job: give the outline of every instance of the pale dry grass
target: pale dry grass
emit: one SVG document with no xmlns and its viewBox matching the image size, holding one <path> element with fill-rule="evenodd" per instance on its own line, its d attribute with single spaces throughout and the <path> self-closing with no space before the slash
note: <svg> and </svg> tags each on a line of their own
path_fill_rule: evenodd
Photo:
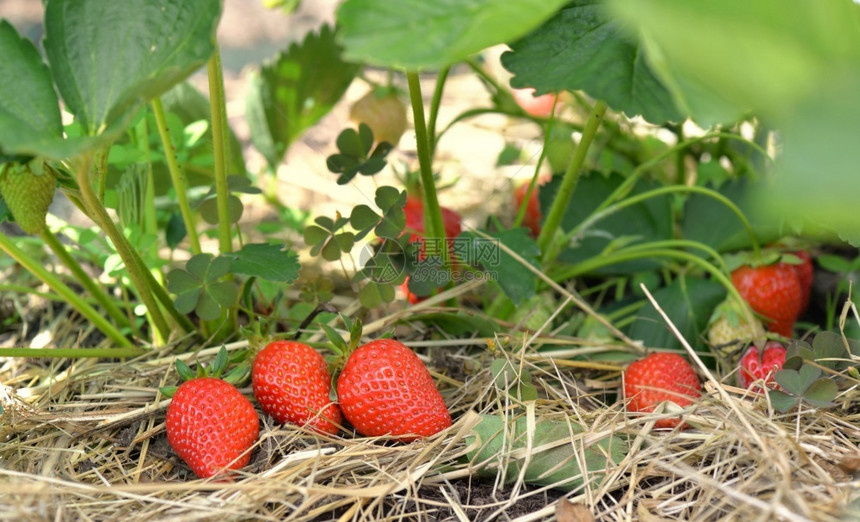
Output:
<svg viewBox="0 0 860 522">
<path fill-rule="evenodd" d="M 324 438 L 295 427 L 273 425 L 266 416 L 250 463 L 233 482 L 198 480 L 172 452 L 164 434 L 165 400 L 158 387 L 176 383 L 172 354 L 164 348 L 132 361 L 5 359 L 0 367 L 0 401 L 4 409 L 0 431 L 0 518 L 16 520 L 552 520 L 560 507 L 573 503 L 600 520 L 850 520 L 860 492 L 855 474 L 860 456 L 860 411 L 855 388 L 842 391 L 837 407 L 826 411 L 803 407 L 784 415 L 772 410 L 763 396 L 754 396 L 714 379 L 705 381 L 705 395 L 684 413 L 693 430 L 653 431 L 654 419 L 673 412 L 629 416 L 614 394 L 621 379 L 619 364 L 590 362 L 587 355 L 603 351 L 640 350 L 623 342 L 599 346 L 547 333 L 516 332 L 492 339 L 450 339 L 423 331 L 419 323 L 407 328 L 412 311 L 398 311 L 368 324 L 368 335 L 388 329 L 396 322 L 417 335 L 403 338 L 429 363 L 456 421 L 450 430 L 426 440 L 408 444 L 359 437 L 349 433 Z M 474 464 L 466 461 L 466 436 L 478 421 L 478 413 L 563 419 L 587 428 L 569 441 L 578 448 L 604 436 L 622 437 L 628 449 L 625 459 L 588 475 L 582 488 L 567 492 L 515 482 L 502 485 L 498 475 L 480 476 Z M 521 403 L 489 372 L 490 361 L 501 356 L 531 374 L 542 398 Z M 182 357 L 209 361 L 216 351 L 215 347 Z M 438 306 L 445 296 L 416 307 L 417 311 Z M 230 350 L 244 349 L 246 342 L 228 344 Z M 536 351 L 544 344 L 552 344 L 552 350 Z"/>
</svg>

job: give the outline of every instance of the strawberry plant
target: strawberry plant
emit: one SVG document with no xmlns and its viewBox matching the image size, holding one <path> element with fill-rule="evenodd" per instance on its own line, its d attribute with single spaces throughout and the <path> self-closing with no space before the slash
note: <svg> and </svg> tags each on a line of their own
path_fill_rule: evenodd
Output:
<svg viewBox="0 0 860 522">
<path fill-rule="evenodd" d="M 217 29 L 229 23 L 219 0 L 166 0 L 155 3 L 45 0 L 43 41 L 34 44 L 9 22 L 0 20 L 0 207 L 3 292 L 16 298 L 0 303 L 0 328 L 26 331 L 33 347 L 8 348 L 0 329 L 0 356 L 19 357 L 0 369 L 0 434 L 21 448 L 0 451 L 10 470 L 28 454 L 52 463 L 56 450 L 28 446 L 46 440 L 62 450 L 62 471 L 29 468 L 14 477 L 63 476 L 63 485 L 92 476 L 97 488 L 49 488 L 57 505 L 100 506 L 103 494 L 148 506 L 152 484 L 177 496 L 157 508 L 208 510 L 261 518 L 410 518 L 518 518 L 499 506 L 542 494 L 539 518 L 551 515 L 553 494 L 581 498 L 596 518 L 622 513 L 654 518 L 744 518 L 763 505 L 751 489 L 759 487 L 774 517 L 813 516 L 804 499 L 820 499 L 822 481 L 842 495 L 832 456 L 852 454 L 860 438 L 839 415 L 855 408 L 858 315 L 851 299 L 860 235 L 852 213 L 855 170 L 860 8 L 846 0 L 807 5 L 797 0 L 702 4 L 652 0 L 495 1 L 343 0 L 328 19 L 248 70 L 241 100 L 228 102 Z M 236 481 L 202 493 L 196 486 L 165 488 L 163 438 L 201 479 L 247 466 L 261 429 L 255 405 L 267 416 L 254 464 Z M 42 324 L 24 319 L 24 296 L 46 300 L 50 314 L 64 303 L 83 324 L 74 347 L 42 348 Z M 290 189 L 291 148 L 312 128 L 302 160 L 329 172 L 296 184 L 303 191 L 314 185 L 326 206 L 299 203 Z M 177 365 L 186 383 L 163 389 L 164 360 L 215 354 L 210 374 Z M 444 509 L 492 482 L 492 512 L 473 512 L 479 501 Z M 66 223 L 48 208 L 54 200 L 79 209 L 85 224 Z M 234 131 L 226 114 L 243 102 L 243 122 Z M 816 478 L 808 494 L 783 494 L 808 477 Z M 69 359 L 45 369 L 32 362 L 42 357 Z M 825 506 L 834 513 L 853 496 L 849 493 Z M 466 130 L 480 130 L 487 142 L 462 138 Z M 221 379 L 228 352 L 237 369 Z M 302 9 L 299 2 L 272 2 L 284 10 Z M 454 146 L 467 151 L 467 161 L 451 157 Z M 92 495 L 83 504 L 66 490 Z M 342 209 L 327 206 L 335 190 Z M 126 453 L 101 454 L 106 445 Z"/>
</svg>

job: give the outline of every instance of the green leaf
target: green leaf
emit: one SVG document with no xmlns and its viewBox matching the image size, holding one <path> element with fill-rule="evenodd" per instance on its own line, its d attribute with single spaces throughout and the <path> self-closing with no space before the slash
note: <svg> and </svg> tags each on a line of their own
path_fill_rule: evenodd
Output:
<svg viewBox="0 0 860 522">
<path fill-rule="evenodd" d="M 360 134 L 354 129 L 350 128 L 346 128 L 336 137 L 336 146 L 341 153 L 350 157 L 362 159 L 366 157 L 372 145 L 372 140 L 368 143 L 360 137 Z M 365 124 L 361 124 L 360 129 L 364 129 L 368 128 Z"/>
<path fill-rule="evenodd" d="M 170 272 L 167 277 L 167 289 L 176 294 L 175 305 L 178 311 L 182 313 L 190 313 L 193 309 L 201 319 L 210 320 L 218 318 L 221 314 L 221 308 L 232 306 L 238 295 L 238 288 L 235 282 L 231 280 L 221 280 L 229 273 L 231 262 L 225 257 L 215 257 L 206 253 L 193 256 L 186 264 L 185 270 L 175 269 Z"/>
<path fill-rule="evenodd" d="M 491 369 L 496 387 L 509 393 L 521 401 L 537 400 L 538 396 L 537 390 L 532 383 L 532 378 L 530 373 L 526 370 L 521 370 L 513 366 L 509 360 L 505 359 L 494 359 L 491 364 Z"/>
<path fill-rule="evenodd" d="M 683 337 L 695 346 L 702 346 L 700 340 L 706 331 L 709 318 L 714 308 L 725 299 L 726 293 L 725 286 L 713 280 L 687 276 L 682 274 L 670 284 L 652 292 L 653 296 L 681 333 Z M 632 339 L 641 340 L 645 346 L 658 346 L 664 348 L 682 348 L 680 341 L 676 338 L 654 306 L 649 301 L 637 314 L 627 333 Z"/>
<path fill-rule="evenodd" d="M 761 0 L 754 2 L 679 2 L 672 0 L 613 0 L 609 6 L 648 42 L 648 58 L 672 92 L 676 100 L 701 126 L 727 121 L 752 112 L 771 127 L 779 130 L 781 154 L 776 159 L 774 176 L 754 192 L 754 206 L 772 222 L 829 234 L 835 233 L 854 245 L 860 245 L 860 222 L 852 218 L 856 194 L 860 189 L 860 178 L 855 175 L 860 153 L 853 138 L 860 113 L 860 101 L 856 97 L 860 84 L 860 4 L 846 0 L 811 2 L 804 0 Z"/>
<path fill-rule="evenodd" d="M 207 285 L 206 290 L 208 294 L 214 302 L 224 308 L 229 308 L 234 304 L 238 295 L 238 287 L 234 281 L 218 281 Z"/>
<path fill-rule="evenodd" d="M 55 81 L 68 109 L 82 125 L 87 135 L 122 131 L 116 127 L 109 129 L 112 123 L 126 119 L 144 103 L 180 82 L 205 63 L 214 50 L 214 37 L 221 11 L 221 2 L 217 0 L 168 0 L 161 2 L 115 2 L 111 0 L 48 1 L 45 13 L 45 49 Z"/>
<path fill-rule="evenodd" d="M 401 208 L 402 209 L 405 204 L 406 198 L 406 191 L 390 186 L 381 186 L 376 191 L 374 200 L 377 206 L 384 211 L 387 211 L 395 207 Z"/>
<path fill-rule="evenodd" d="M 0 92 L 0 151 L 9 155 L 23 154 L 30 155 L 45 155 L 50 145 L 61 141 L 63 131 L 58 98 L 53 86 L 49 69 L 42 60 L 35 46 L 27 38 L 22 38 L 8 21 L 0 19 L 0 54 L 3 58 L 0 62 Z"/>
<path fill-rule="evenodd" d="M 334 240 L 330 240 L 325 243 L 321 250 L 321 254 L 323 259 L 327 261 L 336 261 L 340 259 L 342 252 L 340 247 Z"/>
<path fill-rule="evenodd" d="M 181 292 L 175 292 L 177 295 L 174 301 L 174 305 L 179 313 L 187 314 L 193 311 L 199 302 L 202 291 L 202 287 L 198 284 L 197 286 Z M 168 282 L 170 281 L 172 272 L 168 276 Z"/>
<path fill-rule="evenodd" d="M 738 217 L 724 204 L 713 197 L 698 193 L 686 195 L 681 222 L 682 235 L 685 239 L 694 240 L 705 244 L 719 251 L 726 251 L 750 248 L 751 242 L 749 234 Z M 752 185 L 748 177 L 722 184 L 718 189 L 711 188 L 737 205 L 747 218 L 752 221 L 753 228 L 760 242 L 774 234 L 765 223 L 753 219 L 758 216 L 751 208 L 754 204 L 750 196 Z M 713 226 L 713 223 L 720 223 L 719 227 Z"/>
<path fill-rule="evenodd" d="M 569 491 L 580 489 L 587 475 L 590 480 L 607 472 L 626 455 L 627 445 L 620 435 L 611 435 L 585 445 L 583 438 L 574 438 L 584 431 L 583 427 L 571 421 L 550 419 L 540 417 L 535 420 L 534 429 L 530 433 L 527 417 L 518 416 L 515 421 L 499 415 L 481 414 L 480 421 L 466 437 L 467 457 L 480 475 L 493 477 L 500 473 L 505 483 L 513 482 L 522 473 L 526 484 L 545 485 Z"/>
<path fill-rule="evenodd" d="M 804 0 L 761 0 L 754 2 L 680 2 L 673 0 L 611 0 L 608 5 L 620 19 L 630 24 L 631 31 L 638 31 L 648 43 L 648 59 L 656 64 L 662 78 L 671 86 L 679 103 L 690 115 L 706 124 L 718 121 L 732 121 L 747 110 L 762 110 L 769 117 L 791 112 L 796 103 L 810 94 L 819 98 L 818 87 L 834 81 L 844 68 L 855 66 L 860 56 L 860 7 L 847 0 L 810 3 Z"/>
<path fill-rule="evenodd" d="M 343 95 L 360 69 L 359 65 L 345 62 L 341 56 L 341 49 L 335 42 L 335 31 L 325 24 L 318 33 L 309 33 L 301 43 L 295 43 L 272 60 L 264 64 L 259 73 L 251 76 L 246 102 L 246 115 L 253 145 L 261 152 L 272 170 L 280 163 L 286 151 L 291 144 L 328 112 Z"/>
<path fill-rule="evenodd" d="M 796 406 L 799 400 L 798 398 L 778 390 L 768 390 L 768 396 L 775 409 L 781 412 L 787 412 Z"/>
<path fill-rule="evenodd" d="M 357 230 L 364 230 L 375 226 L 381 218 L 373 209 L 366 205 L 359 205 L 354 207 L 350 216 L 350 225 Z"/>
<path fill-rule="evenodd" d="M 205 222 L 212 225 L 217 225 L 220 220 L 217 205 L 217 199 L 214 197 L 208 197 L 199 203 L 199 211 Z M 244 205 L 238 197 L 230 193 L 227 198 L 228 206 L 228 218 L 230 222 L 235 224 L 240 220 L 244 210 Z"/>
<path fill-rule="evenodd" d="M 537 260 L 540 253 L 539 249 L 525 228 L 518 228 L 491 234 L 490 240 L 471 232 L 465 232 L 459 237 L 466 240 L 465 244 L 468 248 L 465 261 L 471 264 L 481 266 L 487 273 L 488 278 L 496 282 L 513 302 L 518 305 L 534 295 L 537 287 L 537 276 L 510 255 L 504 252 L 498 244 L 504 244 L 533 266 L 539 267 Z"/>
<path fill-rule="evenodd" d="M 672 239 L 674 235 L 672 216 L 672 197 L 664 195 L 648 199 L 634 205 L 624 208 L 593 223 L 575 247 L 562 252 L 558 258 L 572 264 L 583 262 L 605 254 L 623 244 L 636 244 L 650 241 Z M 622 175 L 615 173 L 605 176 L 598 172 L 590 172 L 579 179 L 562 221 L 562 229 L 569 232 L 592 215 L 598 206 L 626 180 Z M 653 260 L 646 259 L 619 263 L 594 271 L 601 274 L 629 274 L 657 268 L 659 264 Z M 555 179 L 541 187 L 539 195 L 542 208 L 553 200 L 560 184 L 560 179 Z M 661 187 L 656 181 L 640 180 L 630 191 L 631 196 Z"/>
<path fill-rule="evenodd" d="M 311 246 L 318 245 L 322 243 L 330 236 L 330 232 L 316 225 L 310 225 L 305 228 L 303 236 L 305 243 Z"/>
<path fill-rule="evenodd" d="M 837 359 L 845 360 L 849 355 L 846 350 L 844 337 L 834 332 L 827 331 L 823 331 L 816 334 L 812 345 L 814 353 L 814 360 L 819 364 L 830 369 L 835 369 L 841 362 Z"/>
<path fill-rule="evenodd" d="M 833 380 L 826 378 L 820 378 L 812 383 L 807 389 L 803 396 L 804 401 L 817 408 L 828 408 L 834 405 L 834 400 L 838 393 L 838 388 L 836 384 Z"/>
<path fill-rule="evenodd" d="M 377 282 L 370 281 L 359 290 L 359 301 L 364 308 L 373 309 L 380 305 L 383 301 L 383 300 L 380 290 L 380 286 Z"/>
<path fill-rule="evenodd" d="M 381 66 L 413 69 L 438 68 L 463 60 L 491 46 L 512 41 L 522 36 L 545 20 L 568 0 L 438 0 L 430 2 L 423 0 L 347 0 L 338 8 L 337 19 L 342 28 L 341 39 L 349 59 Z"/>
<path fill-rule="evenodd" d="M 808 364 L 804 364 L 799 370 L 784 369 L 777 372 L 774 376 L 775 381 L 788 393 L 802 397 L 809 387 L 821 374 L 821 370 Z"/>
<path fill-rule="evenodd" d="M 301 267 L 298 261 L 298 255 L 289 249 L 285 250 L 283 245 L 261 243 L 245 244 L 239 251 L 221 255 L 230 260 L 230 272 L 247 275 L 253 277 L 275 282 L 291 283 L 295 281 Z"/>
<path fill-rule="evenodd" d="M 512 87 L 534 87 L 537 94 L 567 90 L 583 90 L 593 97 L 606 101 L 609 106 L 630 116 L 642 115 L 646 120 L 656 124 L 683 119 L 669 92 L 657 77 L 643 56 L 644 52 L 635 40 L 626 36 L 617 20 L 612 19 L 606 11 L 604 2 L 592 0 L 577 0 L 569 4 L 541 27 L 522 39 L 511 44 L 512 51 L 502 54 L 502 64 L 515 75 L 511 81 Z"/>
<path fill-rule="evenodd" d="M 404 208 L 396 206 L 387 210 L 384 217 L 376 227 L 374 231 L 378 237 L 390 239 L 396 239 L 402 236 L 406 223 L 406 218 Z"/>
<path fill-rule="evenodd" d="M 199 287 L 201 283 L 201 279 L 185 270 L 179 269 L 175 269 L 168 273 L 168 290 L 174 293 L 180 294 L 193 289 Z"/>
<path fill-rule="evenodd" d="M 195 308 L 195 313 L 201 318 L 199 319 L 210 321 L 218 319 L 221 315 L 221 310 L 222 308 L 218 301 L 209 294 L 205 292 L 202 292 Z"/>
</svg>

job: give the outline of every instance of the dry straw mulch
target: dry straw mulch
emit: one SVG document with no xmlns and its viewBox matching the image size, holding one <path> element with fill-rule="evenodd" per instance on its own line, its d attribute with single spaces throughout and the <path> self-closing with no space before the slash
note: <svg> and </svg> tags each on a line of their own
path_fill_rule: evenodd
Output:
<svg viewBox="0 0 860 522">
<path fill-rule="evenodd" d="M 449 339 L 409 321 L 413 312 L 402 311 L 367 325 L 370 335 L 396 323 L 412 335 L 402 338 L 427 360 L 452 411 L 456 424 L 440 435 L 410 444 L 358 437 L 350 433 L 324 438 L 295 427 L 274 425 L 266 416 L 250 464 L 232 481 L 199 480 L 171 451 L 163 431 L 167 403 L 158 387 L 176 383 L 175 354 L 167 348 L 153 349 L 148 355 L 132 361 L 25 359 L 0 359 L 0 517 L 12 520 L 464 520 L 855 520 L 860 490 L 856 474 L 860 460 L 860 411 L 854 387 L 842 391 L 837 407 L 823 411 L 804 406 L 783 415 L 770 408 L 765 396 L 751 395 L 705 373 L 705 396 L 683 414 L 693 430 L 654 431 L 654 419 L 673 412 L 628 416 L 616 395 L 621 365 L 591 362 L 587 355 L 612 350 L 640 350 L 624 339 L 606 345 L 589 345 L 578 339 L 523 333 L 492 339 Z M 523 415 L 530 425 L 541 419 L 558 419 L 585 427 L 566 441 L 578 452 L 605 436 L 619 438 L 627 449 L 624 459 L 588 473 L 581 488 L 566 492 L 552 487 L 526 484 L 517 475 L 504 484 L 500 472 L 480 472 L 467 458 L 468 437 L 483 412 L 502 415 L 510 422 Z M 541 397 L 536 401 L 519 402 L 513 384 L 494 377 L 489 369 L 492 359 L 501 357 L 530 373 Z M 70 346 L 80 343 L 81 324 L 62 312 L 64 329 L 55 329 L 54 344 Z M 521 448 L 507 448 L 499 456 L 496 469 L 512 460 L 529 458 Z M 214 357 L 216 347 L 180 356 L 205 362 Z M 417 311 L 435 307 L 444 297 L 416 306 Z M 227 349 L 244 349 L 247 343 L 235 342 Z M 538 351 L 543 344 L 553 344 L 553 350 Z"/>
</svg>

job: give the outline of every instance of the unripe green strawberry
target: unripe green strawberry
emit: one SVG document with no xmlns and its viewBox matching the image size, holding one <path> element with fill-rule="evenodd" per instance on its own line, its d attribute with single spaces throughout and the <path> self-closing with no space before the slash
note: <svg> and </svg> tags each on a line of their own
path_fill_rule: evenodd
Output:
<svg viewBox="0 0 860 522">
<path fill-rule="evenodd" d="M 253 405 L 231 384 L 221 379 L 212 377 L 198 377 L 185 382 L 178 387 L 167 410 L 166 429 L 168 441 L 175 452 L 200 478 L 207 478 L 226 469 L 239 469 L 249 462 L 250 450 L 259 435 L 259 420 Z"/>
<path fill-rule="evenodd" d="M 452 421 L 443 398 L 436 388 L 430 373 L 417 355 L 399 341 L 384 339 L 370 342 L 356 349 L 349 357 L 337 381 L 337 390 L 340 407 L 344 416 L 358 432 L 366 436 L 391 436 L 405 442 L 432 435 L 450 426 Z"/>
<path fill-rule="evenodd" d="M 733 299 L 729 298 L 716 307 L 710 319 L 707 334 L 709 343 L 712 347 L 721 349 L 751 342 L 763 333 L 763 324 L 756 318 L 752 316 L 752 324 L 743 313 L 737 309 L 737 305 Z"/>
<path fill-rule="evenodd" d="M 46 168 L 42 174 L 33 173 L 29 165 L 11 163 L 3 166 L 0 172 L 0 192 L 14 218 L 24 232 L 34 235 L 38 235 L 45 229 L 47 212 L 54 195 L 56 180 L 52 170 Z"/>
<path fill-rule="evenodd" d="M 407 127 L 407 109 L 394 90 L 381 89 L 371 91 L 354 103 L 350 110 L 350 118 L 357 123 L 365 123 L 371 130 L 377 142 L 387 142 L 395 146 L 399 143 L 400 139 Z"/>
</svg>

